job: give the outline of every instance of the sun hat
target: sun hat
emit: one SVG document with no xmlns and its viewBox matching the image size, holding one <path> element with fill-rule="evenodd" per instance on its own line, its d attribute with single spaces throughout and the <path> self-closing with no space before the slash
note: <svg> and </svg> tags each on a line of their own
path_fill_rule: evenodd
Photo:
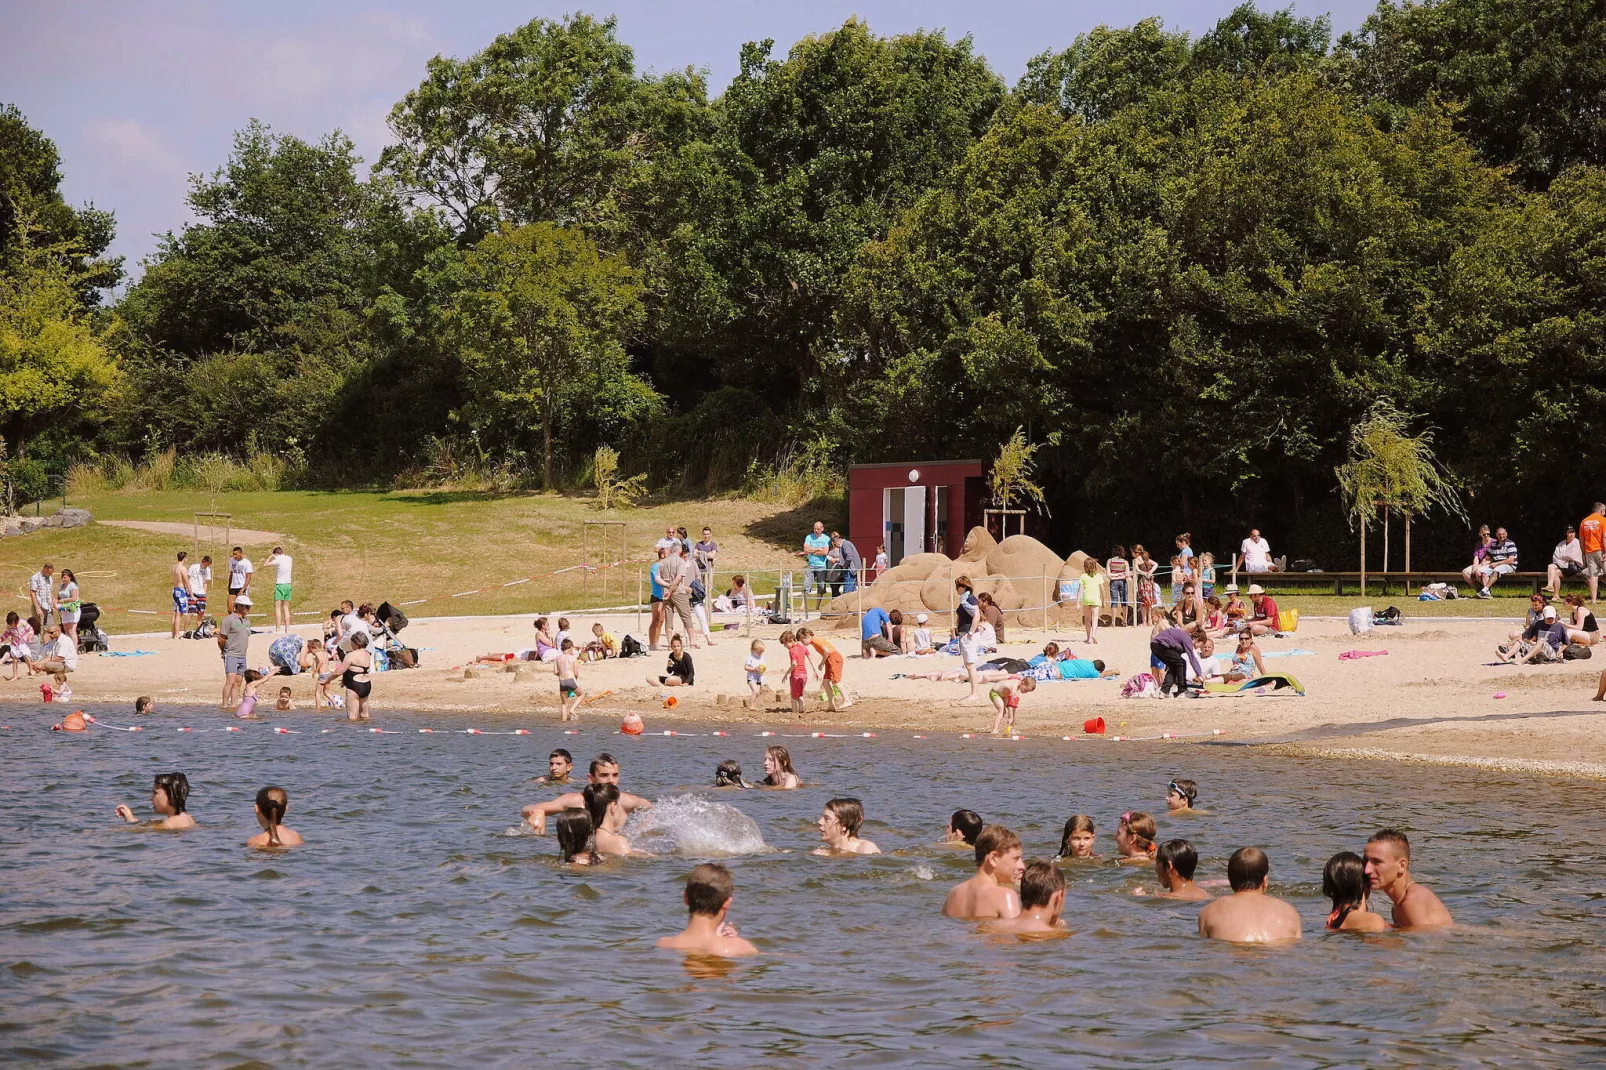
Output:
<svg viewBox="0 0 1606 1070">
<path fill-rule="evenodd" d="M 1248 589 L 1247 593 L 1251 595 L 1264 594 L 1264 590 L 1259 584 L 1251 584 Z"/>
<path fill-rule="evenodd" d="M 254 605 L 252 600 L 249 596 L 241 594 L 235 598 L 235 604 L 249 606 Z"/>
<path fill-rule="evenodd" d="M 1224 587 L 1224 591 L 1227 593 L 1234 594 L 1239 593 L 1239 588 L 1237 584 L 1229 584 Z"/>
</svg>

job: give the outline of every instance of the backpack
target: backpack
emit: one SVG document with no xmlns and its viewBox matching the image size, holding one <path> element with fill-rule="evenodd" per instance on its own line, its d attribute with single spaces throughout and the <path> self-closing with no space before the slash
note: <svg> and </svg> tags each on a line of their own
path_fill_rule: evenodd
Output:
<svg viewBox="0 0 1606 1070">
<path fill-rule="evenodd" d="M 217 618 L 210 616 L 205 616 L 198 627 L 189 634 L 191 639 L 207 639 L 216 637 L 218 627 Z"/>
<path fill-rule="evenodd" d="M 706 590 L 700 580 L 694 578 L 689 585 L 689 599 L 690 605 L 695 606 L 702 605 L 706 598 Z"/>
<path fill-rule="evenodd" d="M 1375 614 L 1373 624 L 1378 625 L 1401 625 L 1401 612 L 1396 606 L 1390 606 Z"/>
<path fill-rule="evenodd" d="M 619 657 L 626 658 L 644 655 L 645 652 L 640 642 L 627 633 L 622 639 L 619 646 Z"/>
<path fill-rule="evenodd" d="M 1567 661 L 1576 660 L 1589 660 L 1592 656 L 1592 650 L 1588 645 L 1577 643 L 1568 643 L 1561 652 L 1562 659 Z"/>
</svg>

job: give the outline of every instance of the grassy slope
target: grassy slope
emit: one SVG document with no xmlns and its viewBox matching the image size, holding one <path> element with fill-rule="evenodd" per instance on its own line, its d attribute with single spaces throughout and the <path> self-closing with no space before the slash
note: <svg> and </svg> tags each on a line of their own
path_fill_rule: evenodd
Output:
<svg viewBox="0 0 1606 1070">
<path fill-rule="evenodd" d="M 815 517 L 840 525 L 842 517 L 816 505 L 797 508 L 744 500 L 686 500 L 600 514 L 581 499 L 542 495 L 493 498 L 472 492 L 282 492 L 223 494 L 216 509 L 233 513 L 235 526 L 281 532 L 296 561 L 296 610 L 329 610 L 344 596 L 360 601 L 432 599 L 408 610 L 415 615 L 524 613 L 630 603 L 637 597 L 636 570 L 620 569 L 587 581 L 577 572 L 459 599 L 445 596 L 575 565 L 580 561 L 582 526 L 586 520 L 623 519 L 632 555 L 646 554 L 667 523 L 685 525 L 695 535 L 707 523 L 722 546 L 721 571 L 794 568 L 802 562 L 789 554 Z M 84 598 L 109 606 L 164 610 L 169 606 L 168 567 L 178 549 L 192 549 L 192 539 L 96 525 L 84 529 L 45 531 L 0 542 L 0 584 L 25 595 L 26 578 L 46 559 L 84 573 L 113 570 L 115 576 L 83 576 Z M 213 507 L 203 492 L 124 492 L 86 496 L 72 501 L 101 518 L 191 523 L 194 511 Z M 1521 616 L 1525 591 L 1511 588 L 1494 600 L 1417 604 L 1409 594 L 1367 595 L 1373 606 L 1398 605 L 1410 616 Z M 1343 614 L 1362 600 L 1274 590 L 1282 606 L 1310 615 Z M 104 619 L 107 631 L 144 631 L 166 626 L 165 617 L 109 612 Z M 259 563 L 271 547 L 252 545 L 247 554 Z M 228 547 L 216 545 L 203 549 L 221 563 Z M 612 560 L 613 551 L 592 555 L 599 561 Z M 224 571 L 218 567 L 214 584 L 222 588 Z M 766 591 L 772 582 L 759 578 L 757 588 Z"/>
</svg>

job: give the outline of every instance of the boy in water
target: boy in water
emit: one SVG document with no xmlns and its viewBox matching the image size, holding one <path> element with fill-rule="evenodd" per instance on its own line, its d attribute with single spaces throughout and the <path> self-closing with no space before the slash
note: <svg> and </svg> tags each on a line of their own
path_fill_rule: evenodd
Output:
<svg viewBox="0 0 1606 1070">
<path fill-rule="evenodd" d="M 577 708 L 582 692 L 578 681 L 580 660 L 575 651 L 575 646 L 572 639 L 566 637 L 561 641 L 560 652 L 555 664 L 560 700 L 560 721 L 578 720 Z"/>
<path fill-rule="evenodd" d="M 1415 881 L 1410 872 L 1410 844 L 1405 834 L 1393 829 L 1383 829 L 1373 835 L 1366 843 L 1364 854 L 1364 870 L 1372 890 L 1382 890 L 1393 903 L 1392 920 L 1397 928 L 1437 928 L 1454 925 L 1451 914 L 1435 893 Z"/>
<path fill-rule="evenodd" d="M 1190 842 L 1184 839 L 1173 839 L 1162 844 L 1156 853 L 1155 868 L 1157 879 L 1163 890 L 1157 894 L 1159 898 L 1193 901 L 1207 900 L 1211 896 L 1192 880 L 1197 866 L 1197 854 Z M 1133 894 L 1144 895 L 1143 889 L 1139 888 Z"/>
<path fill-rule="evenodd" d="M 560 747 L 549 754 L 549 771 L 547 775 L 533 778 L 533 783 L 548 784 L 569 784 L 573 761 L 571 753 Z"/>
<path fill-rule="evenodd" d="M 1242 943 L 1263 943 L 1293 941 L 1301 938 L 1301 920 L 1297 910 L 1287 903 L 1268 895 L 1269 861 L 1264 852 L 1252 847 L 1238 849 L 1229 859 L 1228 876 L 1233 894 L 1210 902 L 1199 912 L 1198 933 L 1204 937 Z"/>
<path fill-rule="evenodd" d="M 991 734 L 998 735 L 1002 726 L 1006 726 L 1013 735 L 1016 715 L 1021 702 L 1021 696 L 1035 691 L 1036 683 L 1030 676 L 1018 680 L 1001 682 L 989 692 L 989 699 L 997 712 Z"/>
<path fill-rule="evenodd" d="M 1184 814 L 1201 814 L 1206 812 L 1193 808 L 1198 794 L 1197 783 L 1190 779 L 1174 778 L 1169 783 L 1165 800 L 1168 813 L 1173 815 Z"/>
<path fill-rule="evenodd" d="M 686 928 L 678 935 L 661 937 L 657 942 L 658 948 L 720 957 L 739 957 L 757 954 L 757 947 L 739 936 L 734 927 L 726 920 L 733 897 L 733 880 L 728 870 L 720 864 L 706 863 L 695 867 L 688 876 L 684 896 L 689 915 Z"/>
<path fill-rule="evenodd" d="M 181 772 L 156 774 L 150 796 L 152 810 L 162 818 L 152 824 L 156 827 L 173 830 L 187 829 L 196 826 L 194 818 L 186 809 L 190 786 L 186 776 Z M 128 823 L 139 822 L 128 805 L 119 805 L 114 812 Z"/>
<path fill-rule="evenodd" d="M 586 809 L 586 802 L 581 792 L 568 792 L 544 803 L 532 804 L 523 808 L 522 816 L 536 834 L 545 834 L 547 816 L 554 816 L 569 808 Z M 617 831 L 622 828 L 628 815 L 638 810 L 651 809 L 653 805 L 650 800 L 621 790 L 618 800 L 608 808 L 603 827 L 608 831 Z M 601 753 L 591 761 L 587 778 L 588 785 L 610 784 L 618 788 L 620 777 L 620 766 L 616 759 L 608 753 Z"/>
<path fill-rule="evenodd" d="M 1014 918 L 990 920 L 981 926 L 980 931 L 986 933 L 999 933 L 1068 935 L 1068 929 L 1061 917 L 1065 896 L 1065 879 L 1059 869 L 1050 862 L 1033 861 L 1026 864 L 1020 880 L 1020 914 Z"/>
<path fill-rule="evenodd" d="M 152 697 L 148 696 L 139 696 L 135 702 L 134 711 L 136 715 L 147 715 L 154 712 L 154 701 Z"/>
<path fill-rule="evenodd" d="M 833 798 L 826 803 L 817 824 L 824 845 L 813 852 L 818 855 L 847 854 L 881 854 L 879 847 L 873 842 L 858 836 L 863 820 L 862 802 L 853 798 Z"/>
<path fill-rule="evenodd" d="M 274 709 L 281 712 L 292 711 L 296 709 L 293 699 L 292 689 L 288 686 L 281 686 Z"/>
<path fill-rule="evenodd" d="M 946 898 L 942 913 L 946 916 L 967 920 L 1016 918 L 1021 912 L 1020 900 L 1014 889 L 1024 869 L 1021 840 L 1016 833 L 1000 826 L 990 825 L 983 828 L 976 838 L 974 851 L 978 869 L 973 877 L 951 889 Z"/>
</svg>

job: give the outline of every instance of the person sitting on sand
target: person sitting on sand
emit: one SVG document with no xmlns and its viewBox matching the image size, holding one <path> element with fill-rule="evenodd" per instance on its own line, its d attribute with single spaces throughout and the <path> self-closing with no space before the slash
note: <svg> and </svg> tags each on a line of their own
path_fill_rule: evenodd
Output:
<svg viewBox="0 0 1606 1070">
<path fill-rule="evenodd" d="M 1211 896 L 1193 881 L 1197 865 L 1197 854 L 1190 842 L 1184 839 L 1172 839 L 1161 845 L 1155 854 L 1155 873 L 1162 890 L 1156 894 L 1158 898 L 1192 901 L 1208 900 Z M 1145 894 L 1140 887 L 1134 894 Z"/>
<path fill-rule="evenodd" d="M 1452 916 L 1440 899 L 1427 887 L 1416 882 L 1410 872 L 1410 844 L 1405 834 L 1395 829 L 1382 829 L 1369 838 L 1365 846 L 1364 865 L 1371 889 L 1383 891 L 1393 903 L 1393 923 L 1398 928 L 1436 928 L 1454 925 Z"/>
<path fill-rule="evenodd" d="M 618 642 L 615 636 L 606 630 L 600 621 L 592 625 L 592 639 L 588 641 L 582 653 L 583 660 L 594 661 L 618 657 Z"/>
<path fill-rule="evenodd" d="M 276 712 L 289 712 L 296 710 L 292 689 L 288 686 L 282 686 L 274 706 Z"/>
<path fill-rule="evenodd" d="M 1554 605 L 1546 605 L 1539 620 L 1524 630 L 1520 638 L 1497 648 L 1497 660 L 1508 663 L 1533 663 L 1556 662 L 1562 660 L 1562 652 L 1567 644 L 1567 628 L 1565 622 L 1559 620 Z"/>
<path fill-rule="evenodd" d="M 555 822 L 555 831 L 561 859 L 565 864 L 590 865 L 601 860 L 593 851 L 593 842 L 594 827 L 590 816 L 584 808 L 570 807 L 560 811 Z"/>
<path fill-rule="evenodd" d="M 1017 833 L 1001 826 L 990 825 L 982 828 L 974 846 L 974 856 L 978 867 L 974 876 L 951 889 L 946 898 L 942 912 L 944 916 L 966 920 L 997 918 L 1007 919 L 1017 917 L 1022 909 L 1016 887 L 1024 869 L 1022 843 Z"/>
<path fill-rule="evenodd" d="M 1034 679 L 1027 677 L 1002 681 L 989 691 L 989 699 L 996 711 L 995 721 L 991 731 L 992 735 L 999 735 L 1001 728 L 1007 728 L 1013 735 L 1017 713 L 1024 695 L 1035 691 L 1036 683 Z"/>
<path fill-rule="evenodd" d="M 725 958 L 757 955 L 757 948 L 739 935 L 726 919 L 734 896 L 732 875 L 723 865 L 706 862 L 695 867 L 688 876 L 683 896 L 688 912 L 687 927 L 677 935 L 661 937 L 656 944 L 661 949 Z"/>
<path fill-rule="evenodd" d="M 571 808 L 584 809 L 585 802 L 581 792 L 567 792 L 545 803 L 533 804 L 523 807 L 522 816 L 536 834 L 544 834 L 547 817 Z M 591 761 L 587 778 L 587 785 L 610 784 L 618 788 L 620 779 L 620 766 L 616 759 L 608 753 L 602 753 Z M 628 814 L 652 808 L 652 801 L 621 790 L 617 805 L 609 816 L 609 828 L 615 831 L 622 826 Z"/>
<path fill-rule="evenodd" d="M 922 612 L 916 615 L 914 628 L 908 630 L 905 634 L 906 638 L 902 646 L 904 654 L 927 655 L 935 653 L 930 630 L 928 626 L 929 614 Z"/>
<path fill-rule="evenodd" d="M 1329 897 L 1334 906 L 1326 921 L 1326 928 L 1333 931 L 1368 932 L 1384 931 L 1388 926 L 1381 916 L 1369 910 L 1369 883 L 1366 873 L 1364 859 L 1352 852 L 1338 852 L 1328 860 L 1323 873 L 1323 894 Z"/>
<path fill-rule="evenodd" d="M 1054 860 L 1056 862 L 1073 859 L 1087 860 L 1096 858 L 1094 850 L 1096 840 L 1094 820 L 1087 814 L 1078 814 L 1067 820 L 1063 828 L 1061 844 Z"/>
<path fill-rule="evenodd" d="M 1193 809 L 1198 795 L 1197 783 L 1189 779 L 1173 778 L 1168 785 L 1165 801 L 1168 813 L 1173 816 L 1203 812 Z"/>
<path fill-rule="evenodd" d="M 714 779 L 713 788 L 735 788 L 744 789 L 752 787 L 743 777 L 740 765 L 736 760 L 724 760 L 717 765 Z"/>
<path fill-rule="evenodd" d="M 1568 642 L 1588 646 L 1592 646 L 1599 642 L 1602 634 L 1594 614 L 1585 604 L 1581 595 L 1570 594 L 1563 596 L 1563 601 L 1568 608 L 1566 618 Z"/>
<path fill-rule="evenodd" d="M 533 783 L 552 784 L 569 784 L 573 763 L 572 753 L 563 748 L 557 748 L 549 754 L 549 769 L 547 774 L 533 779 Z"/>
<path fill-rule="evenodd" d="M 1235 584 L 1227 584 L 1222 591 L 1228 596 L 1223 605 L 1223 614 L 1226 619 L 1229 630 L 1234 629 L 1249 616 L 1249 609 L 1240 597 L 1239 587 Z"/>
<path fill-rule="evenodd" d="M 1233 894 L 1210 902 L 1201 910 L 1198 921 L 1198 933 L 1203 937 L 1241 943 L 1262 943 L 1293 941 L 1301 938 L 1301 921 L 1297 910 L 1289 904 L 1267 894 L 1269 879 L 1269 860 L 1263 851 L 1253 847 L 1244 847 L 1235 852 L 1228 862 L 1228 880 Z"/>
<path fill-rule="evenodd" d="M 766 748 L 764 758 L 765 777 L 762 782 L 764 786 L 781 790 L 795 790 L 801 786 L 801 780 L 793 766 L 791 757 L 787 748 L 780 745 L 771 745 Z"/>
<path fill-rule="evenodd" d="M 1281 629 L 1279 611 L 1276 601 L 1257 584 L 1252 584 L 1247 591 L 1254 610 L 1249 622 L 1249 631 L 1256 636 L 1279 633 Z"/>
<path fill-rule="evenodd" d="M 881 854 L 879 847 L 873 842 L 858 836 L 863 820 L 863 809 L 860 800 L 852 798 L 833 798 L 826 803 L 817 824 L 824 845 L 813 852 L 818 855 L 857 854 Z"/>
<path fill-rule="evenodd" d="M 984 825 L 980 816 L 973 811 L 966 809 L 961 809 L 954 812 L 951 816 L 941 841 L 944 845 L 973 847 Z"/>
<path fill-rule="evenodd" d="M 153 811 L 160 816 L 160 820 L 152 823 L 154 827 L 173 830 L 193 828 L 196 823 L 186 808 L 190 785 L 184 773 L 177 771 L 155 775 L 149 802 Z M 115 812 L 128 823 L 137 823 L 137 819 L 128 805 L 119 805 Z"/>
<path fill-rule="evenodd" d="M 1124 864 L 1150 864 L 1156 853 L 1155 838 L 1157 834 L 1157 828 L 1153 818 L 1148 813 L 1127 811 L 1120 819 L 1115 835 L 1118 852 L 1117 862 Z"/>
<path fill-rule="evenodd" d="M 1252 634 L 1247 631 L 1239 634 L 1237 646 L 1221 678 L 1227 683 L 1240 683 L 1266 675 L 1261 653 Z"/>
<path fill-rule="evenodd" d="M 1061 916 L 1064 904 L 1066 883 L 1063 874 L 1050 862 L 1032 861 L 1025 864 L 1020 880 L 1020 912 L 1016 917 L 995 919 L 983 923 L 978 930 L 984 933 L 1011 933 L 1021 935 L 1067 936 L 1069 931 Z"/>
<path fill-rule="evenodd" d="M 665 673 L 655 678 L 650 676 L 645 679 L 650 686 L 693 686 L 695 677 L 695 672 L 691 656 L 685 649 L 684 641 L 680 633 L 674 633 L 671 638 Z"/>
<path fill-rule="evenodd" d="M 287 792 L 281 787 L 270 786 L 260 789 L 256 796 L 254 809 L 257 821 L 264 831 L 246 840 L 246 846 L 253 848 L 284 848 L 302 845 L 304 841 L 300 834 L 282 824 L 288 803 Z"/>
</svg>

